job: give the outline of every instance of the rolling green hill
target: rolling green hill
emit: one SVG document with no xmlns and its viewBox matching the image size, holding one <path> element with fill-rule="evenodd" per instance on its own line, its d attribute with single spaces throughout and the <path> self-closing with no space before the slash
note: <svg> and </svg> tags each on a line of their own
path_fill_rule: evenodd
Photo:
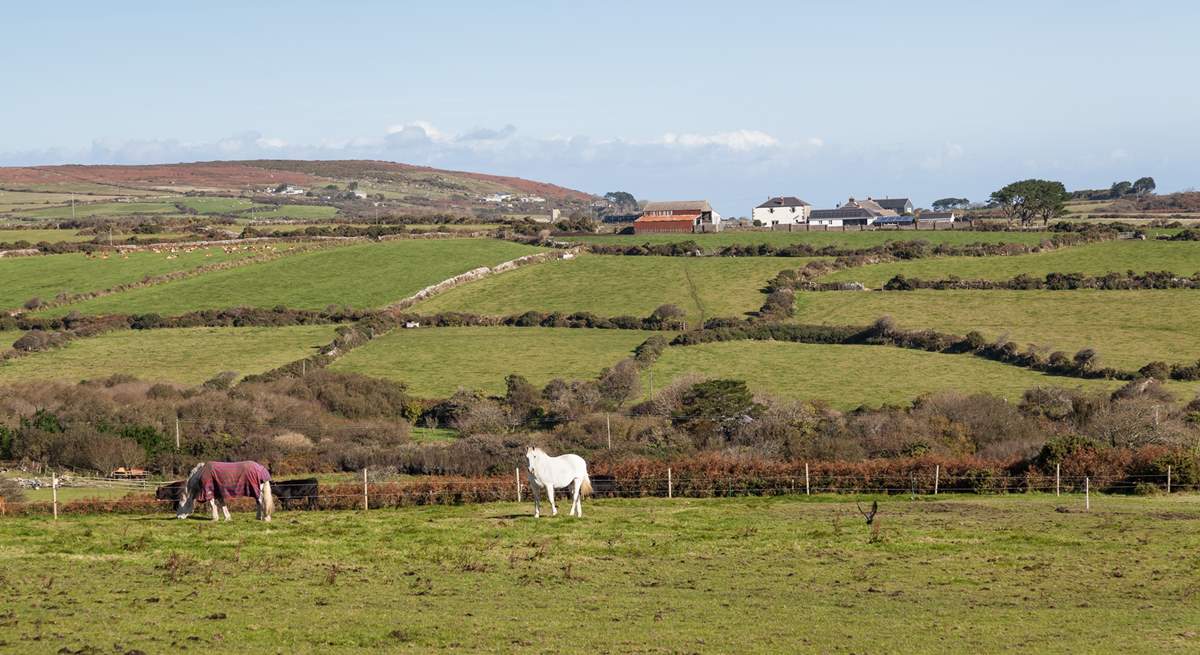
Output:
<svg viewBox="0 0 1200 655">
<path fill-rule="evenodd" d="M 401 240 L 333 247 L 231 270 L 214 272 L 198 277 L 95 299 L 54 310 L 57 315 L 75 310 L 86 314 L 139 313 L 178 314 L 197 309 L 245 306 L 271 308 L 279 305 L 302 309 L 322 309 L 330 305 L 346 305 L 361 308 L 380 307 L 410 295 L 427 286 L 479 266 L 492 265 L 539 251 L 535 248 L 504 241 L 476 239 L 472 240 Z"/>
<path fill-rule="evenodd" d="M 422 397 L 445 397 L 462 388 L 502 395 L 505 388 L 505 377 L 511 373 L 523 375 L 538 388 L 555 378 L 574 379 L 594 379 L 601 370 L 630 355 L 635 347 L 653 333 L 643 331 L 551 328 L 476 327 L 397 330 L 348 353 L 332 366 L 333 370 L 353 372 L 404 382 L 412 393 Z"/>
<path fill-rule="evenodd" d="M 585 311 L 604 316 L 628 315 L 645 316 L 661 305 L 671 303 L 683 308 L 692 322 L 718 316 L 738 316 L 758 309 L 764 301 L 763 287 L 779 270 L 804 265 L 805 258 L 726 258 L 640 257 L 585 255 L 571 260 L 551 262 L 519 270 L 459 288 L 417 306 L 421 312 L 457 311 L 505 315 L 531 310 L 572 312 Z"/>
<path fill-rule="evenodd" d="M 334 326 L 318 325 L 271 328 L 200 328 L 114 331 L 90 338 L 74 340 L 62 348 L 34 354 L 0 363 L 0 384 L 36 380 L 55 380 L 74 382 L 85 379 L 99 379 L 118 373 L 131 375 L 143 380 L 198 384 L 224 371 L 233 371 L 243 375 L 263 372 L 313 354 L 314 349 L 329 342 L 333 338 Z"/>
</svg>

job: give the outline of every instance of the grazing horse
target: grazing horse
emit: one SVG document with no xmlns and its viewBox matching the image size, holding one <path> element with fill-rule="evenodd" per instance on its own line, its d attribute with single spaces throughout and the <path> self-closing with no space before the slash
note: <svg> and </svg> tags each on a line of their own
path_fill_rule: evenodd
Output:
<svg viewBox="0 0 1200 655">
<path fill-rule="evenodd" d="M 586 462 L 576 454 L 566 454 L 552 458 L 539 448 L 530 447 L 526 454 L 535 507 L 535 518 L 540 517 L 540 489 L 545 488 L 552 510 L 552 515 L 558 515 L 553 492 L 557 488 L 572 487 L 572 505 L 569 515 L 582 517 L 581 496 L 591 494 L 592 488 L 588 474 Z"/>
<path fill-rule="evenodd" d="M 196 502 L 211 504 L 213 521 L 219 520 L 218 507 L 222 510 L 226 521 L 232 520 L 227 505 L 228 499 L 239 497 L 254 497 L 257 505 L 257 518 L 270 522 L 273 506 L 270 472 L 262 465 L 252 461 L 236 462 L 211 462 L 198 464 L 193 468 L 184 485 L 177 511 L 177 518 L 183 519 L 190 515 Z"/>
<path fill-rule="evenodd" d="M 318 508 L 319 492 L 318 478 L 304 478 L 275 481 L 272 484 L 272 492 L 275 499 L 286 509 L 290 509 L 292 501 L 303 501 L 309 509 L 314 510 Z"/>
</svg>

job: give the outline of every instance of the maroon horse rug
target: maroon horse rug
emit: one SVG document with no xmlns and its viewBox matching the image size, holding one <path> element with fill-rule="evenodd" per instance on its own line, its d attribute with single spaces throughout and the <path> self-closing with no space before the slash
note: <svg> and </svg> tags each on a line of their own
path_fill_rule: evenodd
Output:
<svg viewBox="0 0 1200 655">
<path fill-rule="evenodd" d="M 235 462 L 212 462 L 202 463 L 194 467 L 185 484 L 177 514 L 180 519 L 190 515 L 196 502 L 209 502 L 212 506 L 213 519 L 218 520 L 218 508 L 223 510 L 226 520 L 231 520 L 227 504 L 230 499 L 238 497 L 254 498 L 258 507 L 258 518 L 269 521 L 273 504 L 270 485 L 271 475 L 265 467 L 254 461 Z"/>
</svg>

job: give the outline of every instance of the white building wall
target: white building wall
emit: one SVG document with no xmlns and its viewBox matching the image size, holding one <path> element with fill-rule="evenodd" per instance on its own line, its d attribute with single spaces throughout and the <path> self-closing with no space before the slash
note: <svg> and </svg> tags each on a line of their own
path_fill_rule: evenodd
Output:
<svg viewBox="0 0 1200 655">
<path fill-rule="evenodd" d="M 807 206 L 800 206 L 796 207 L 787 207 L 753 208 L 752 213 L 752 219 L 760 221 L 764 226 L 781 225 L 802 224 L 807 221 L 811 208 Z"/>
</svg>

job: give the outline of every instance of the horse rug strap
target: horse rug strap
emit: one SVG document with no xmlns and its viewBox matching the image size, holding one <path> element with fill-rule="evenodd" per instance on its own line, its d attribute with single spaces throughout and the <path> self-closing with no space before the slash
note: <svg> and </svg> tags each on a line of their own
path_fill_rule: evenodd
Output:
<svg viewBox="0 0 1200 655">
<path fill-rule="evenodd" d="M 215 462 L 207 463 L 201 472 L 200 490 L 196 500 L 201 503 L 215 498 L 223 500 L 238 497 L 252 497 L 259 500 L 261 483 L 272 478 L 266 468 L 256 462 L 249 461 L 239 462 Z"/>
</svg>

